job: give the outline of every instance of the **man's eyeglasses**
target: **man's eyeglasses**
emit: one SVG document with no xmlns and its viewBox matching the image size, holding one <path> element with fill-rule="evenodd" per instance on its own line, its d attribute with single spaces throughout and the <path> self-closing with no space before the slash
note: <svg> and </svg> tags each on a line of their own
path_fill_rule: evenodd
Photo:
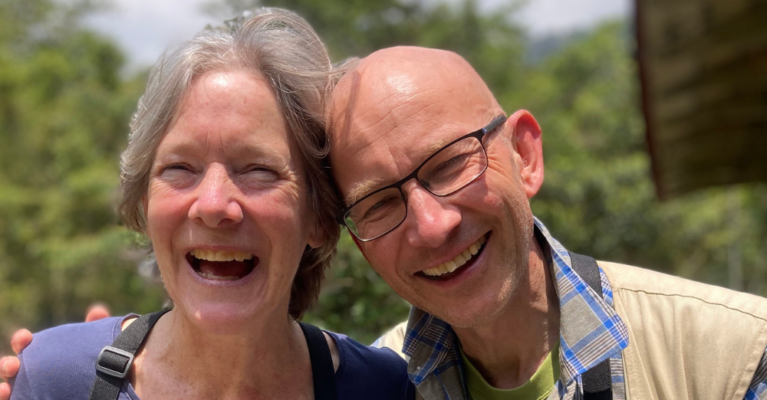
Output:
<svg viewBox="0 0 767 400">
<path fill-rule="evenodd" d="M 415 178 L 428 191 L 436 196 L 442 197 L 452 194 L 468 185 L 484 173 L 488 165 L 488 158 L 482 141 L 483 137 L 505 122 L 506 116 L 498 116 L 485 127 L 454 140 L 430 156 L 410 174 L 398 182 L 372 192 L 342 211 L 340 222 L 360 241 L 370 241 L 378 238 L 393 230 L 403 222 L 407 215 L 407 202 L 401 187 L 409 180 Z"/>
</svg>

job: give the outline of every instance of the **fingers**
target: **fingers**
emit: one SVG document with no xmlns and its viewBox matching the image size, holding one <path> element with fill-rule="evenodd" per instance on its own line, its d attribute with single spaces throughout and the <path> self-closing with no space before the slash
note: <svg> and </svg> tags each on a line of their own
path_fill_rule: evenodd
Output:
<svg viewBox="0 0 767 400">
<path fill-rule="evenodd" d="M 10 389 L 10 385 L 7 383 L 0 383 L 0 400 L 9 400 L 10 398 L 10 394 L 11 390 Z"/>
<path fill-rule="evenodd" d="M 7 381 L 12 378 L 16 376 L 18 372 L 20 364 L 18 358 L 14 357 L 3 357 L 0 361 L 0 378 Z"/>
<path fill-rule="evenodd" d="M 17 375 L 20 367 L 20 363 L 17 357 L 4 357 L 0 359 L 0 378 L 7 381 Z M 27 347 L 32 340 L 32 336 L 30 332 L 26 330 L 20 330 L 15 333 L 12 338 L 11 343 L 14 350 L 17 354 L 23 349 Z M 8 383 L 0 383 L 0 400 L 10 400 L 11 388 Z"/>
<path fill-rule="evenodd" d="M 14 333 L 11 339 L 11 344 L 12 348 L 16 354 L 18 354 L 31 343 L 33 338 L 31 332 L 25 329 L 21 329 Z"/>
<path fill-rule="evenodd" d="M 99 320 L 110 317 L 110 312 L 107 306 L 102 304 L 94 304 L 89 307 L 85 318 L 85 322 L 91 322 Z"/>
</svg>

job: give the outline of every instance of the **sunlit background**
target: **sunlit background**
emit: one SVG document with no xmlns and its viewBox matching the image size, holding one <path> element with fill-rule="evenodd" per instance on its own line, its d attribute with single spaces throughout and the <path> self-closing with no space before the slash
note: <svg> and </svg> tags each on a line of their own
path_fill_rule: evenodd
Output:
<svg viewBox="0 0 767 400">
<path fill-rule="evenodd" d="M 84 25 L 114 40 L 126 54 L 128 69 L 135 69 L 152 65 L 166 48 L 175 46 L 190 38 L 208 24 L 214 25 L 221 22 L 220 16 L 227 17 L 227 12 L 216 12 L 216 3 L 208 0 L 116 0 L 102 7 L 102 11 L 94 12 L 84 18 Z M 608 20 L 628 20 L 633 12 L 633 3 L 628 0 L 535 0 L 524 2 L 512 2 L 504 0 L 483 0 L 474 2 L 480 12 L 492 14 L 505 7 L 513 7 L 517 12 L 501 11 L 524 29 L 525 34 L 532 38 L 543 38 L 553 35 L 564 35 L 591 29 Z M 461 5 L 460 1 L 423 1 L 425 6 L 440 4 Z M 263 1 L 264 6 L 271 4 Z"/>
<path fill-rule="evenodd" d="M 152 276 L 140 238 L 119 226 L 114 210 L 118 177 L 118 158 L 126 142 L 128 121 L 145 82 L 147 68 L 167 48 L 181 43 L 208 24 L 214 25 L 244 9 L 262 4 L 294 9 L 313 24 L 337 61 L 401 43 L 452 49 L 467 58 L 484 77 L 508 114 L 521 107 L 531 111 L 543 128 L 546 180 L 542 191 L 532 200 L 534 213 L 567 248 L 602 259 L 629 263 L 766 296 L 767 290 L 767 189 L 763 183 L 720 186 L 696 191 L 661 202 L 656 192 L 647 148 L 636 54 L 633 0 L 436 1 L 392 0 L 281 0 L 263 3 L 255 0 L 174 1 L 124 0 L 99 4 L 90 1 L 4 0 L 0 2 L 0 351 L 9 352 L 4 340 L 19 325 L 37 330 L 57 324 L 82 320 L 87 305 L 95 301 L 106 302 L 116 314 L 157 310 L 166 301 L 161 285 Z M 368 265 L 344 233 L 318 305 L 306 319 L 367 343 L 407 316 L 408 305 L 396 296 Z"/>
</svg>

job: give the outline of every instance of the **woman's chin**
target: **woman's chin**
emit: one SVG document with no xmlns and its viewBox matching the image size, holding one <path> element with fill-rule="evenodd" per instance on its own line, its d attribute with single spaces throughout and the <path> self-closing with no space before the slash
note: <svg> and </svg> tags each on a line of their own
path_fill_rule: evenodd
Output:
<svg viewBox="0 0 767 400">
<path fill-rule="evenodd" d="M 254 325 L 260 325 L 266 323 L 266 317 L 269 313 L 260 312 L 257 310 L 249 310 L 240 303 L 217 303 L 213 304 L 205 304 L 185 310 L 185 317 L 198 329 L 204 332 L 217 335 L 222 334 L 238 334 L 244 331 L 252 331 Z"/>
</svg>

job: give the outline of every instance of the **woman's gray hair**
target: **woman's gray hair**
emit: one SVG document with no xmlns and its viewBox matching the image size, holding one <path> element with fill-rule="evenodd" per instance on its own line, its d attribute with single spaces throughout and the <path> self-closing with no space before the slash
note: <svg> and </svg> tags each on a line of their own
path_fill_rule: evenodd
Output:
<svg viewBox="0 0 767 400">
<path fill-rule="evenodd" d="M 327 51 L 316 33 L 304 19 L 290 11 L 272 8 L 261 8 L 226 22 L 224 27 L 206 29 L 168 56 L 163 56 L 151 71 L 145 92 L 138 104 L 138 109 L 132 121 L 128 145 L 121 158 L 121 185 L 122 197 L 119 207 L 119 213 L 126 226 L 143 234 L 147 226 L 141 199 L 147 194 L 150 173 L 158 146 L 174 118 L 180 103 L 195 79 L 208 72 L 222 70 L 243 69 L 262 74 L 270 84 L 301 153 L 305 179 L 308 187 L 308 209 L 316 212 L 316 220 L 324 239 L 324 244 L 316 249 L 306 247 L 291 290 L 290 315 L 298 319 L 317 298 L 321 281 L 332 256 L 340 233 L 339 226 L 335 219 L 338 204 L 337 195 L 332 186 L 326 161 L 329 144 L 325 133 L 324 106 L 335 79 Z"/>
</svg>

